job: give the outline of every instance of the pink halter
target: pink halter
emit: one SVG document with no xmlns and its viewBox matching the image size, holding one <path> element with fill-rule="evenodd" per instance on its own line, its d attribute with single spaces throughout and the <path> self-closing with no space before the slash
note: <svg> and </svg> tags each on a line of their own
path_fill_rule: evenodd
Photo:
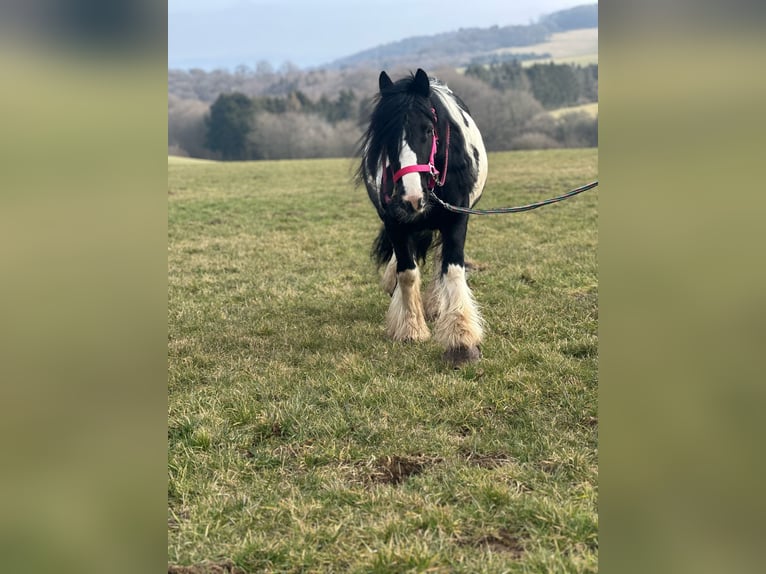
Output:
<svg viewBox="0 0 766 574">
<path fill-rule="evenodd" d="M 435 156 L 437 148 L 438 138 L 436 131 L 437 120 L 435 108 L 431 108 L 434 118 L 434 132 L 432 138 L 432 146 L 428 164 L 416 164 L 402 167 L 392 175 L 394 184 L 405 175 L 409 173 L 420 172 L 426 172 L 430 173 L 431 177 L 428 183 L 428 190 L 433 190 L 435 186 L 443 186 L 446 180 L 448 161 L 450 134 L 450 126 L 448 121 L 447 125 L 447 129 L 445 153 L 445 159 L 443 173 L 438 170 L 435 165 Z M 384 162 L 382 180 L 383 186 L 385 186 L 386 173 L 387 169 Z M 391 200 L 386 194 L 385 200 Z M 440 173 L 442 177 L 440 182 L 439 179 Z"/>
<path fill-rule="evenodd" d="M 439 172 L 434 163 L 434 159 L 437 148 L 438 139 L 435 130 L 432 139 L 432 146 L 428 164 L 418 164 L 406 166 L 403 167 L 393 174 L 393 181 L 396 182 L 404 176 L 404 175 L 415 172 L 429 172 L 432 177 L 429 183 L 429 189 L 432 189 L 440 172 Z"/>
</svg>

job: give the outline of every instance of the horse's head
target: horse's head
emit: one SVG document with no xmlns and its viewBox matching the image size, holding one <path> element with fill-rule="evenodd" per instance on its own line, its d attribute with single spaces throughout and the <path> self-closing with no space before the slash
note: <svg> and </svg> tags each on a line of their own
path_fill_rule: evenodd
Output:
<svg viewBox="0 0 766 574">
<path fill-rule="evenodd" d="M 375 171 L 382 169 L 381 200 L 384 205 L 390 205 L 395 209 L 403 209 L 410 215 L 420 213 L 426 205 L 429 186 L 433 185 L 435 175 L 433 166 L 436 149 L 436 116 L 430 100 L 431 88 L 429 78 L 422 69 L 418 69 L 415 75 L 394 83 L 384 70 L 379 77 L 379 97 L 372 117 L 371 128 L 371 162 L 379 162 Z"/>
</svg>

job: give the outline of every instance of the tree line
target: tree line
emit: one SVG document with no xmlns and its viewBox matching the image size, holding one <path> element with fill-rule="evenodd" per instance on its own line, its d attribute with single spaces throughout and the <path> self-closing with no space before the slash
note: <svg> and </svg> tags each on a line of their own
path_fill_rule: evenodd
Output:
<svg viewBox="0 0 766 574">
<path fill-rule="evenodd" d="M 464 74 L 478 78 L 500 91 L 511 89 L 529 91 L 548 110 L 577 104 L 598 101 L 598 66 L 594 64 L 583 66 L 549 63 L 523 67 L 519 61 L 515 60 L 496 62 L 487 65 L 471 64 L 466 69 Z"/>
<path fill-rule="evenodd" d="M 176 71 L 173 85 L 169 76 L 168 141 L 170 154 L 228 160 L 279 159 L 317 157 L 347 157 L 352 156 L 369 116 L 372 97 L 377 89 L 377 73 L 359 70 L 324 70 L 303 72 L 291 66 L 278 72 L 262 66 L 257 71 L 239 70 L 234 73 L 191 71 L 182 76 Z M 511 61 L 482 66 L 472 64 L 461 74 L 452 69 L 434 70 L 432 74 L 448 84 L 468 105 L 490 151 L 562 147 L 592 147 L 597 145 L 597 119 L 585 114 L 568 114 L 557 119 L 546 112 L 559 107 L 597 101 L 597 66 L 577 66 L 561 64 L 538 64 L 523 68 L 519 62 Z M 206 79 L 213 74 L 224 89 L 216 93 L 207 82 L 198 86 L 188 78 Z M 194 94 L 204 91 L 212 101 L 204 101 Z M 392 78 L 409 72 L 391 70 Z"/>
<path fill-rule="evenodd" d="M 300 91 L 293 91 L 285 97 L 249 97 L 239 92 L 220 94 L 205 117 L 205 147 L 225 160 L 281 159 L 292 158 L 349 156 L 353 154 L 355 144 L 359 136 L 357 132 L 359 104 L 353 91 L 343 89 L 334 101 L 324 95 L 317 101 L 313 101 Z"/>
</svg>

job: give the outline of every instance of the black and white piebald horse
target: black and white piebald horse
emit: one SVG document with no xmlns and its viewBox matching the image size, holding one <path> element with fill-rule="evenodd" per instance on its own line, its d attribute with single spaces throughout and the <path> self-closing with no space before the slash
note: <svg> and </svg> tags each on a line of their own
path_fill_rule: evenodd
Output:
<svg viewBox="0 0 766 574">
<path fill-rule="evenodd" d="M 380 266 L 385 266 L 382 282 L 383 287 L 392 297 L 386 317 L 386 329 L 389 336 L 398 341 L 423 341 L 431 336 L 425 319 L 433 320 L 434 338 L 446 348 L 444 358 L 455 366 L 479 359 L 484 324 L 466 280 L 464 254 L 468 215 L 448 212 L 429 196 L 430 189 L 445 202 L 462 207 L 472 207 L 481 196 L 488 173 L 488 161 L 482 137 L 465 104 L 447 86 L 418 69 L 414 75 L 393 82 L 384 70 L 379 77 L 379 93 L 375 99 L 369 127 L 362 138 L 360 150 L 362 159 L 358 174 L 383 223 L 373 247 L 373 255 Z M 427 252 L 434 245 L 434 278 L 422 298 L 419 264 L 424 264 Z"/>
</svg>

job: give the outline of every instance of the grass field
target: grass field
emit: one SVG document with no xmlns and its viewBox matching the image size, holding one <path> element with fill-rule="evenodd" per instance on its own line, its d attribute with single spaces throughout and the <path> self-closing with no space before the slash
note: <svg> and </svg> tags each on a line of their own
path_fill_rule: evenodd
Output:
<svg viewBox="0 0 766 574">
<path fill-rule="evenodd" d="M 511 48 L 505 48 L 497 50 L 498 54 L 509 53 L 527 53 L 532 52 L 541 54 L 545 53 L 550 54 L 549 58 L 526 60 L 521 63 L 525 66 L 530 66 L 536 63 L 542 63 L 551 61 L 560 64 L 568 63 L 581 65 L 598 64 L 598 28 L 588 28 L 556 33 L 552 34 L 550 40 L 543 43 L 527 46 Z"/>
<path fill-rule="evenodd" d="M 549 112 L 551 116 L 557 119 L 566 114 L 582 112 L 587 114 L 592 117 L 598 117 L 598 101 L 590 103 L 556 109 Z"/>
<path fill-rule="evenodd" d="M 478 265 L 468 278 L 488 325 L 481 362 L 456 371 L 445 367 L 436 343 L 402 344 L 386 339 L 383 322 L 389 299 L 378 287 L 377 274 L 367 254 L 379 223 L 364 191 L 352 186 L 350 159 L 232 163 L 169 159 L 168 330 L 168 554 L 169 572 L 596 572 L 598 549 L 597 486 L 597 365 L 598 359 L 597 190 L 527 214 L 471 218 L 466 253 Z M 490 154 L 490 177 L 480 208 L 526 203 L 571 189 L 597 177 L 597 151 L 568 149 Z"/>
</svg>

